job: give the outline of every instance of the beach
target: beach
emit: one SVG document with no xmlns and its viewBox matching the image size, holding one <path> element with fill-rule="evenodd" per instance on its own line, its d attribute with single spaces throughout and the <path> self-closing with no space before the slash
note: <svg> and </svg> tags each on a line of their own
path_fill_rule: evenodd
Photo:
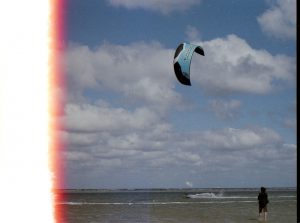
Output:
<svg viewBox="0 0 300 223">
<path fill-rule="evenodd" d="M 110 222 L 119 223 L 134 223 L 149 222 L 153 223 L 164 222 L 170 222 L 175 223 L 186 222 L 213 223 L 258 222 L 258 208 L 257 199 L 258 189 L 218 189 L 166 189 L 134 190 L 68 190 L 61 192 L 62 198 L 57 204 L 57 208 L 62 212 L 60 223 L 106 223 Z M 296 222 L 297 213 L 296 208 L 296 189 L 281 189 L 275 188 L 268 190 L 269 198 L 270 202 L 268 206 L 268 222 L 273 223 L 283 223 Z"/>
</svg>

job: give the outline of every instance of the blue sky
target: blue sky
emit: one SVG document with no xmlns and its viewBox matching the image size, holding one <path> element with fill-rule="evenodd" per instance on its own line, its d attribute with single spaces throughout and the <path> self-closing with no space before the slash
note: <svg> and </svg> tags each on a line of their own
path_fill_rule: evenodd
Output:
<svg viewBox="0 0 300 223">
<path fill-rule="evenodd" d="M 188 0 L 161 1 L 113 0 L 71 0 L 65 12 L 67 32 L 65 62 L 68 87 L 62 119 L 66 128 L 60 132 L 67 148 L 62 155 L 66 171 L 66 184 L 61 187 L 76 188 L 134 188 L 171 187 L 239 187 L 280 186 L 296 186 L 296 24 L 295 0 L 246 1 Z M 173 56 L 176 48 L 180 42 L 191 42 L 202 46 L 205 52 L 205 57 L 194 55 L 191 66 L 191 87 L 183 86 L 177 81 L 173 71 Z"/>
</svg>

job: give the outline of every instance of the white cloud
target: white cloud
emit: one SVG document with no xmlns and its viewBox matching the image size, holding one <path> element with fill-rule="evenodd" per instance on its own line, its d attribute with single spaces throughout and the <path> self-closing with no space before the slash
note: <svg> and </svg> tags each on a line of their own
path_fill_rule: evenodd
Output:
<svg viewBox="0 0 300 223">
<path fill-rule="evenodd" d="M 200 3 L 202 1 L 200 0 L 166 0 L 162 1 L 158 0 L 149 0 L 145 1 L 137 0 L 106 0 L 110 3 L 109 4 L 116 7 L 120 7 L 120 6 L 124 7 L 128 9 L 136 9 L 140 8 L 142 9 L 161 12 L 161 13 L 166 14 L 177 11 L 184 11 Z"/>
<path fill-rule="evenodd" d="M 194 55 L 191 67 L 191 80 L 192 84 L 196 82 L 207 92 L 213 94 L 223 94 L 235 92 L 242 92 L 260 94 L 265 94 L 276 88 L 275 82 L 283 84 L 284 82 L 288 82 L 295 79 L 295 61 L 293 58 L 283 55 L 273 55 L 266 51 L 253 49 L 246 41 L 234 35 L 230 35 L 225 38 L 219 38 L 209 41 L 201 42 L 197 43 L 202 46 L 205 52 L 205 57 Z"/>
<path fill-rule="evenodd" d="M 94 145 L 97 143 L 99 143 L 98 138 L 99 137 L 98 134 L 92 133 L 83 133 L 73 132 L 71 133 L 66 131 L 64 132 L 63 133 L 65 138 L 64 139 L 64 143 L 68 145 L 69 148 L 72 148 L 73 146 L 80 147 L 87 147 L 93 145 Z"/>
<path fill-rule="evenodd" d="M 235 129 L 229 128 L 221 130 L 213 130 L 195 133 L 179 134 L 170 129 L 163 133 L 167 136 L 158 138 L 152 134 L 153 127 L 144 127 L 143 131 L 136 132 L 124 126 L 120 132 L 114 132 L 114 126 L 106 129 L 105 133 L 100 132 L 94 133 L 85 132 L 79 133 L 69 133 L 68 139 L 70 148 L 67 152 L 69 156 L 70 161 L 80 158 L 86 159 L 92 157 L 89 164 L 99 166 L 98 160 L 119 159 L 125 162 L 136 166 L 163 167 L 176 164 L 178 166 L 204 166 L 209 164 L 212 157 L 215 159 L 222 159 L 222 165 L 228 165 L 227 161 L 238 158 L 242 160 L 243 155 L 246 159 L 248 152 L 254 153 L 258 148 L 260 152 L 265 148 L 278 154 L 277 146 L 282 144 L 279 134 L 270 129 L 265 128 L 247 129 Z M 236 151 L 229 155 L 226 151 Z M 239 156 L 235 156 L 238 152 Z"/>
<path fill-rule="evenodd" d="M 72 161 L 78 162 L 76 161 L 85 162 L 89 162 L 92 158 L 89 154 L 89 153 L 78 151 L 69 151 L 66 155 L 67 160 Z"/>
<path fill-rule="evenodd" d="M 66 114 L 64 122 L 65 122 L 65 127 L 68 131 L 75 132 L 98 132 L 110 130 L 111 131 L 118 131 L 122 132 L 124 129 L 128 131 L 130 129 L 138 130 L 142 130 L 147 127 L 150 127 L 158 123 L 159 117 L 152 111 L 146 108 L 139 108 L 131 112 L 122 108 L 113 108 L 104 106 L 104 107 L 88 104 L 67 104 L 65 107 L 65 112 Z"/>
<path fill-rule="evenodd" d="M 242 104 L 240 101 L 232 99 L 233 100 L 228 101 L 213 99 L 215 100 L 211 100 L 209 104 L 211 109 L 217 117 L 223 120 L 232 120 L 237 117 L 239 108 L 240 108 Z"/>
<path fill-rule="evenodd" d="M 263 160 L 267 152 L 277 163 L 281 163 L 280 157 L 285 154 L 284 160 L 293 160 L 294 146 L 284 146 L 280 135 L 271 129 L 265 128 L 248 128 L 240 129 L 228 128 L 217 130 L 179 133 L 169 122 L 169 110 L 179 108 L 184 102 L 174 85 L 178 83 L 174 74 L 172 64 L 174 49 L 167 49 L 157 43 L 135 43 L 127 46 L 104 43 L 97 48 L 91 49 L 85 46 L 75 45 L 70 46 L 66 53 L 67 58 L 66 63 L 68 83 L 68 98 L 63 115 L 66 131 L 63 136 L 66 147 L 65 155 L 70 178 L 80 181 L 84 181 L 85 177 L 84 171 L 88 171 L 90 179 L 102 179 L 108 176 L 118 179 L 122 177 L 132 177 L 131 174 L 155 176 L 159 171 L 163 177 L 167 172 L 186 171 L 194 171 L 200 174 L 212 174 L 219 171 L 228 171 L 254 168 L 258 161 Z M 191 77 L 193 86 L 198 85 L 208 94 L 217 94 L 235 92 L 266 93 L 272 90 L 274 81 L 291 81 L 294 77 L 294 62 L 292 58 L 280 55 L 273 55 L 265 51 L 252 49 L 244 40 L 232 35 L 222 39 L 216 39 L 200 43 L 205 50 L 205 57 L 195 55 L 192 62 Z M 234 118 L 242 104 L 239 100 L 222 101 L 218 100 L 212 100 L 210 105 L 212 110 L 221 118 Z M 284 170 L 294 165 L 286 162 Z M 86 96 L 86 91 L 91 91 L 91 97 Z M 273 165 L 275 161 L 266 160 Z"/>
<path fill-rule="evenodd" d="M 202 143 L 201 144 L 205 145 L 209 148 L 216 149 L 229 149 L 233 150 L 246 149 L 253 148 L 258 146 L 262 146 L 266 144 L 271 144 L 280 142 L 281 140 L 280 136 L 272 130 L 267 128 L 247 129 L 242 129 L 226 128 L 226 129 L 214 131 L 206 131 L 202 133 L 199 137 Z"/>
<path fill-rule="evenodd" d="M 67 60 L 66 65 L 68 80 L 69 101 L 73 102 L 84 101 L 83 91 L 87 89 L 100 92 L 109 91 L 120 94 L 125 98 L 127 102 L 138 102 L 146 103 L 158 109 L 163 110 L 176 106 L 182 106 L 184 101 L 180 95 L 175 90 L 174 86 L 177 82 L 174 73 L 172 64 L 174 49 L 167 49 L 157 43 L 136 43 L 126 46 L 105 43 L 93 50 L 85 46 L 74 45 L 68 48 L 66 56 Z M 251 48 L 246 41 L 234 35 L 230 35 L 225 38 L 219 38 L 203 42 L 197 42 L 204 48 L 205 56 L 194 55 L 191 67 L 191 79 L 192 85 L 199 84 L 202 90 L 212 95 L 219 94 L 226 94 L 236 92 L 242 92 L 260 94 L 265 94 L 275 89 L 283 84 L 295 79 L 295 59 L 284 55 L 273 55 L 264 50 L 258 50 Z"/>
<path fill-rule="evenodd" d="M 294 166 L 294 162 L 296 150 L 296 145 L 290 144 L 283 144 L 279 135 L 271 129 L 263 128 L 249 129 L 251 128 L 239 129 L 228 128 L 221 130 L 213 130 L 200 132 L 179 134 L 170 129 L 165 134 L 169 136 L 158 138 L 148 133 L 153 130 L 147 127 L 142 131 L 125 131 L 118 133 L 108 130 L 104 133 L 93 133 L 91 138 L 93 143 L 83 147 L 73 144 L 71 149 L 66 150 L 66 160 L 68 164 L 70 176 L 78 175 L 78 171 L 87 171 L 95 174 L 94 178 L 99 178 L 99 174 L 105 169 L 105 174 L 117 176 L 120 171 L 127 174 L 141 174 L 157 175 L 158 170 L 163 173 L 171 172 L 197 170 L 197 174 L 213 174 L 222 171 L 239 171 L 242 169 L 256 168 L 256 165 L 264 160 L 265 166 L 280 166 L 284 165 L 286 170 Z M 69 133 L 74 136 L 68 138 L 76 142 L 80 141 L 85 136 L 89 137 L 91 133 Z M 132 173 L 131 169 L 135 169 L 134 173 Z M 74 140 L 77 136 L 79 140 Z"/>
<path fill-rule="evenodd" d="M 128 46 L 114 45 L 105 43 L 95 50 L 92 50 L 85 46 L 72 46 L 68 49 L 66 57 L 67 59 L 66 65 L 70 95 L 69 100 L 77 102 L 82 99 L 82 92 L 86 89 L 91 89 L 97 91 L 109 90 L 120 93 L 126 98 L 127 102 L 138 101 L 152 105 L 158 109 L 163 109 L 167 108 L 171 105 L 179 105 L 182 103 L 181 96 L 174 90 L 174 76 L 172 64 L 173 50 L 166 49 L 157 43 L 136 43 Z"/>
<path fill-rule="evenodd" d="M 295 39 L 296 37 L 296 0 L 277 0 L 275 1 L 271 1 L 272 4 L 271 7 L 260 16 L 257 19 L 262 29 L 266 34 L 279 38 L 284 38 Z"/>
</svg>

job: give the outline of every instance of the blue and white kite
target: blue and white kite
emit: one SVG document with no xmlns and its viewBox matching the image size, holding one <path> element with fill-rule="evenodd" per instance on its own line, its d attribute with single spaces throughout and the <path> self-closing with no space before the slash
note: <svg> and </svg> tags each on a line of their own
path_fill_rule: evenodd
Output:
<svg viewBox="0 0 300 223">
<path fill-rule="evenodd" d="M 195 52 L 203 56 L 204 56 L 204 50 L 199 46 L 193 44 L 187 43 L 181 43 L 177 48 L 175 52 L 173 63 L 176 76 L 179 82 L 183 84 L 184 85 L 191 85 L 190 78 L 190 66 L 193 53 Z"/>
</svg>

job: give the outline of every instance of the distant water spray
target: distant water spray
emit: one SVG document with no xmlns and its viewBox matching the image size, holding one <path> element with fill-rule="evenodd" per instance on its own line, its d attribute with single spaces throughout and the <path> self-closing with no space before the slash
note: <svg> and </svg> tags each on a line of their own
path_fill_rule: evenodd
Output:
<svg viewBox="0 0 300 223">
<path fill-rule="evenodd" d="M 196 194 L 190 194 L 186 196 L 189 198 L 224 198 L 224 190 L 222 190 L 217 193 L 208 192 Z"/>
<path fill-rule="evenodd" d="M 220 190 L 218 194 L 216 195 L 219 197 L 223 197 L 224 193 L 224 190 Z"/>
<path fill-rule="evenodd" d="M 54 12 L 59 0 L 26 0 L 10 0 L 0 2 L 0 25 L 1 29 L 0 42 L 0 167 L 0 189 L 1 207 L 0 222 L 15 223 L 52 223 L 56 222 L 53 189 L 56 184 L 54 180 L 55 170 L 54 160 L 55 154 L 54 148 L 55 143 L 51 137 L 53 132 L 49 127 L 50 121 L 50 113 L 56 106 L 50 106 L 50 98 L 52 93 L 53 81 L 50 77 L 55 76 L 56 66 L 52 49 L 55 45 L 56 33 L 51 33 L 51 29 L 56 27 L 53 22 L 56 18 Z"/>
</svg>

